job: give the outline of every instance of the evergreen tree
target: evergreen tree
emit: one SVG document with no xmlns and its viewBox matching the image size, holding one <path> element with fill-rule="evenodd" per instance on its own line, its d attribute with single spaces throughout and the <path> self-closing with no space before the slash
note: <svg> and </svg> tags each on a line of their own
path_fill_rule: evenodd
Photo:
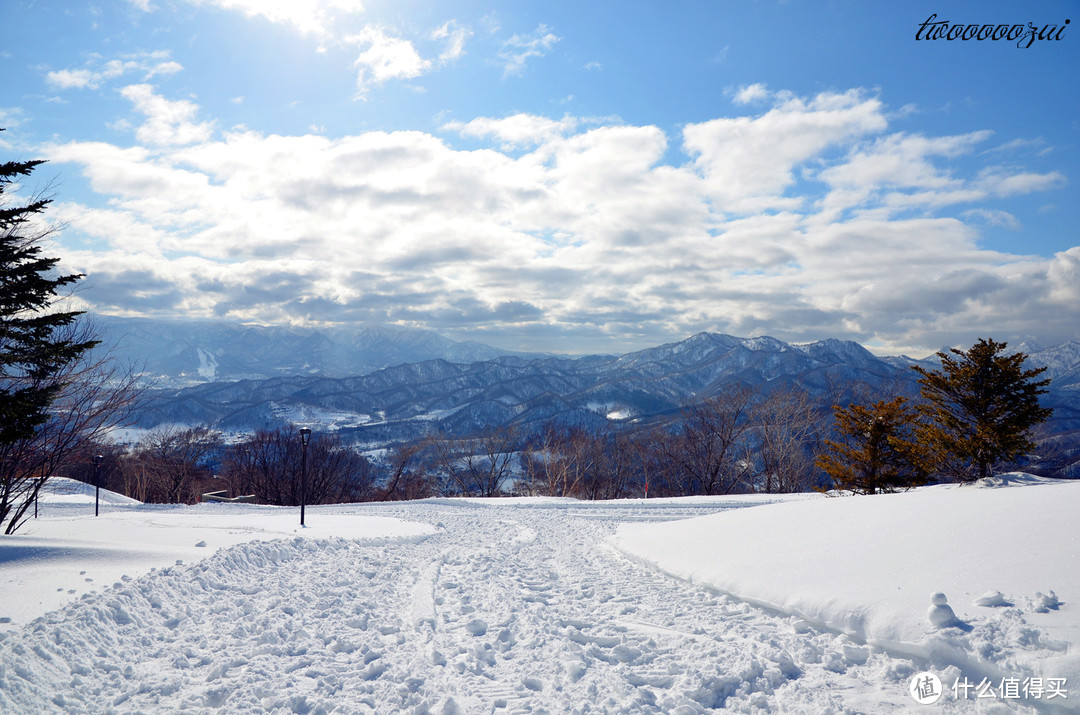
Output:
<svg viewBox="0 0 1080 715">
<path fill-rule="evenodd" d="M 963 481 L 970 481 L 992 475 L 995 464 L 1012 461 L 1036 446 L 1030 437 L 1031 429 L 1048 419 L 1053 410 L 1039 406 L 1039 395 L 1045 394 L 1049 379 L 1035 380 L 1046 368 L 1024 370 L 1023 364 L 1027 357 L 1024 353 L 1004 354 L 1007 344 L 980 338 L 970 350 L 950 349 L 952 354 L 938 353 L 941 363 L 941 371 L 912 366 L 920 375 L 921 394 L 927 402 L 919 408 L 927 419 L 918 430 L 919 439 L 931 452 L 938 467 Z"/>
<path fill-rule="evenodd" d="M 847 407 L 834 406 L 835 426 L 839 441 L 828 439 L 824 440 L 827 451 L 817 458 L 816 464 L 831 477 L 836 488 L 864 494 L 893 491 L 926 483 L 927 473 L 919 445 L 913 439 L 918 415 L 904 397 L 897 397 L 889 401 L 881 400 L 872 405 L 853 404 Z"/>
<path fill-rule="evenodd" d="M 96 341 L 72 339 L 78 332 L 71 330 L 80 312 L 50 310 L 60 298 L 60 291 L 79 280 L 82 275 L 58 275 L 56 268 L 59 259 L 43 256 L 41 243 L 51 230 L 36 225 L 34 220 L 50 203 L 49 199 L 38 196 L 25 201 L 11 201 L 4 194 L 11 185 L 32 172 L 42 161 L 0 163 L 0 445 L 8 445 L 32 436 L 47 420 L 49 407 L 64 387 L 57 378 L 66 367 L 95 345 Z"/>
</svg>

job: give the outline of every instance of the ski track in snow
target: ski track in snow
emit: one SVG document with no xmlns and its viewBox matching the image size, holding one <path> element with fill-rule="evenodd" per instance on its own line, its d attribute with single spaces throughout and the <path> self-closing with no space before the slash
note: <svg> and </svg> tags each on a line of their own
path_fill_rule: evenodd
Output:
<svg viewBox="0 0 1080 715">
<path fill-rule="evenodd" d="M 197 564 L 172 566 L 93 594 L 0 637 L 0 712 L 198 712 L 202 711 L 310 713 L 418 712 L 641 712 L 692 713 L 722 707 L 738 712 L 901 712 L 913 705 L 905 690 L 918 665 L 857 644 L 838 634 L 818 632 L 797 619 L 775 615 L 669 577 L 621 555 L 606 542 L 620 520 L 634 518 L 633 510 L 573 513 L 559 508 L 513 508 L 458 501 L 362 506 L 356 511 L 436 524 L 440 532 L 428 538 L 387 543 L 300 539 L 250 543 L 225 549 Z M 958 712 L 963 703 L 943 702 L 937 710 Z"/>
</svg>

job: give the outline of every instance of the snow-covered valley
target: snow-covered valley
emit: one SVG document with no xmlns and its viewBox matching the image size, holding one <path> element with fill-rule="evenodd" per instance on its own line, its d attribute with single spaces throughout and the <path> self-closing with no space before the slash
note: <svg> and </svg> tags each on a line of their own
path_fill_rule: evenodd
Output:
<svg viewBox="0 0 1080 715">
<path fill-rule="evenodd" d="M 917 707 L 908 686 L 923 670 L 938 675 L 945 693 L 930 711 L 1057 711 L 1076 707 L 1080 629 L 1080 547 L 1070 520 L 1080 507 L 1080 485 L 1016 477 L 979 487 L 934 487 L 898 495 L 836 499 L 813 495 L 582 502 L 560 499 L 444 500 L 308 508 L 307 528 L 299 529 L 296 510 L 220 503 L 177 508 L 143 506 L 106 494 L 102 516 L 93 518 L 93 494 L 75 489 L 42 498 L 40 517 L 0 546 L 0 712 L 59 712 L 686 712 L 723 708 L 738 712 L 903 712 Z M 945 591 L 957 620 L 941 629 L 927 620 L 931 591 Z M 992 679 L 992 697 L 957 699 L 952 686 Z M 1038 678 L 1042 692 L 1014 698 L 1002 684 L 1032 685 Z"/>
</svg>

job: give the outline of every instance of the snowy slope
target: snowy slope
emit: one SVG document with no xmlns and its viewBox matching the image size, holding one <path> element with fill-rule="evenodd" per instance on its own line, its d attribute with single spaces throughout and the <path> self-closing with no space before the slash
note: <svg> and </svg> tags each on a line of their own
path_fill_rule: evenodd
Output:
<svg viewBox="0 0 1080 715">
<path fill-rule="evenodd" d="M 1080 510 L 1080 482 L 1056 482 L 1013 473 L 975 486 L 942 485 L 899 494 L 801 501 L 708 516 L 670 524 L 622 526 L 615 541 L 620 549 L 670 574 L 834 631 L 895 653 L 959 666 L 975 674 L 999 678 L 1004 674 L 1065 678 L 1080 685 L 1080 534 L 1075 523 Z M 937 629 L 928 619 L 932 593 L 943 592 L 959 621 L 956 628 Z"/>
</svg>

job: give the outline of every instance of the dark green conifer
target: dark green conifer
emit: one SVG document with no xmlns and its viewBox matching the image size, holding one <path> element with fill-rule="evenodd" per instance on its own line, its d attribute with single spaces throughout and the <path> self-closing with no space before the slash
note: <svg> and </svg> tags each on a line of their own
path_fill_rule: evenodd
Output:
<svg viewBox="0 0 1080 715">
<path fill-rule="evenodd" d="M 11 201 L 6 191 L 22 177 L 28 176 L 42 161 L 0 163 L 0 445 L 7 445 L 32 436 L 47 420 L 49 406 L 64 387 L 55 377 L 97 342 L 71 339 L 77 332 L 70 330 L 81 312 L 54 309 L 64 289 L 82 278 L 80 274 L 62 275 L 57 272 L 58 259 L 44 256 L 41 243 L 51 230 L 34 222 L 51 201 L 39 195 L 24 201 Z"/>
</svg>

